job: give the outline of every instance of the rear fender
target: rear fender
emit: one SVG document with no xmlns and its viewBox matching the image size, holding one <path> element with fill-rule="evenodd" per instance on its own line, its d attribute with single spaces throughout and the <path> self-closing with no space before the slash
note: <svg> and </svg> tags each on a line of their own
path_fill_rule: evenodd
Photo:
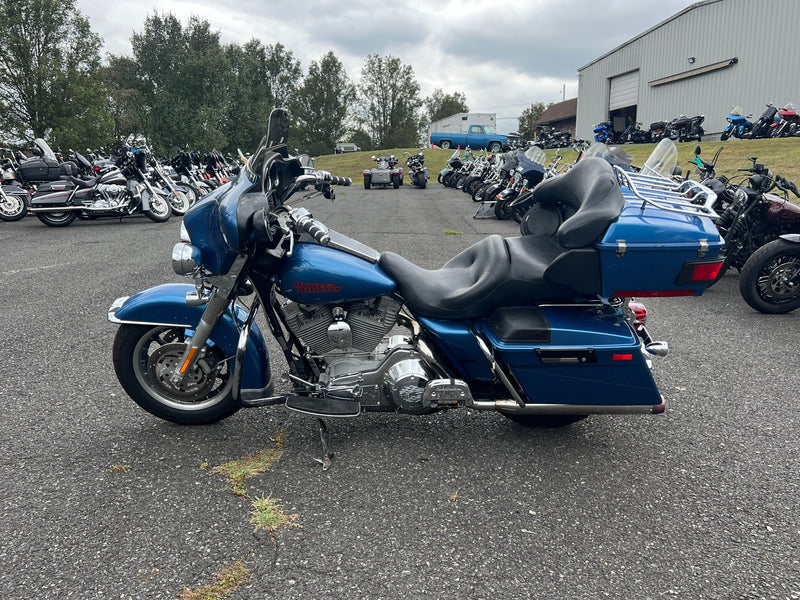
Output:
<svg viewBox="0 0 800 600">
<path fill-rule="evenodd" d="M 204 311 L 204 306 L 187 306 L 186 299 L 187 292 L 195 292 L 195 286 L 188 284 L 164 284 L 140 292 L 130 297 L 117 299 L 109 310 L 108 317 L 111 322 L 124 324 L 178 326 L 193 331 L 197 326 Z M 264 338 L 255 321 L 251 326 L 243 365 L 242 382 L 242 395 L 245 399 L 249 396 L 258 397 L 258 392 L 266 389 L 270 383 L 270 370 L 268 354 Z M 235 323 L 244 323 L 248 312 L 240 306 L 235 305 L 236 321 L 229 309 L 220 319 L 211 334 L 211 341 L 223 350 L 227 357 L 235 357 L 239 336 L 239 329 Z"/>
</svg>

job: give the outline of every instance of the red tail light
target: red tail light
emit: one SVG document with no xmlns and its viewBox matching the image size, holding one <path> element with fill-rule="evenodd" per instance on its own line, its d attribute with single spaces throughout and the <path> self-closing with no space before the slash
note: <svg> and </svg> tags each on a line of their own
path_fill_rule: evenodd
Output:
<svg viewBox="0 0 800 600">
<path fill-rule="evenodd" d="M 629 307 L 634 314 L 635 319 L 634 320 L 634 325 L 646 325 L 647 311 L 645 307 L 642 303 L 635 301 L 629 302 Z"/>
<path fill-rule="evenodd" d="M 705 264 L 699 264 L 695 265 L 692 275 L 692 282 L 710 282 L 716 279 L 722 266 L 723 260 L 718 262 Z"/>
<path fill-rule="evenodd" d="M 631 354 L 613 354 L 612 356 L 612 360 L 615 361 L 632 361 L 633 359 L 633 355 Z"/>
</svg>

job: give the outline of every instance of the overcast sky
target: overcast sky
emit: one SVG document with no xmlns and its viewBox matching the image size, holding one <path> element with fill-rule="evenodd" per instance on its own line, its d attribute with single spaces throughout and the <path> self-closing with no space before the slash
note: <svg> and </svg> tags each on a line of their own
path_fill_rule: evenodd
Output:
<svg viewBox="0 0 800 600">
<path fill-rule="evenodd" d="M 443 0 L 382 2 L 360 0 L 117 0 L 77 0 L 78 9 L 90 20 L 92 29 L 104 39 L 104 51 L 120 55 L 132 55 L 130 39 L 133 32 L 142 32 L 146 16 L 154 12 L 175 14 L 185 26 L 192 14 L 207 20 L 220 32 L 223 43 L 234 42 L 243 44 L 255 36 L 266 45 L 281 42 L 301 61 L 304 69 L 331 49 L 356 81 L 367 54 L 392 55 L 413 68 L 423 99 L 436 88 L 465 94 L 471 111 L 498 113 L 498 128 L 507 132 L 516 129 L 516 116 L 534 101 L 556 102 L 577 96 L 577 69 L 606 52 L 692 4 L 691 0 Z"/>
</svg>

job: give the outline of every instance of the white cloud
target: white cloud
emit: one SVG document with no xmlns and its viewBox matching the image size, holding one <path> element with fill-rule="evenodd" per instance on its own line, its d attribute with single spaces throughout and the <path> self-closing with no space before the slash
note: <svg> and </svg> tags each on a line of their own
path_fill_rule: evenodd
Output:
<svg viewBox="0 0 800 600">
<path fill-rule="evenodd" d="M 385 5 L 365 0 L 351 0 L 345 4 L 337 0 L 162 0 L 153 5 L 132 0 L 118 0 L 112 4 L 99 0 L 77 0 L 78 9 L 89 18 L 93 30 L 103 36 L 107 53 L 131 55 L 131 33 L 143 31 L 145 18 L 154 11 L 175 14 L 185 25 L 192 14 L 209 21 L 225 43 L 244 43 L 255 36 L 265 44 L 280 42 L 300 59 L 304 68 L 331 49 L 343 63 L 352 79 L 357 79 L 367 54 L 394 55 L 413 68 L 424 98 L 438 87 L 447 92 L 463 91 L 472 111 L 497 113 L 499 117 L 515 117 L 533 101 L 560 102 L 565 85 L 567 99 L 577 95 L 577 69 L 616 46 L 685 8 L 687 0 L 612 0 L 604 2 L 593 0 L 506 0 L 500 4 L 482 0 L 410 1 Z M 515 129 L 517 125 L 509 120 L 506 129 Z"/>
</svg>

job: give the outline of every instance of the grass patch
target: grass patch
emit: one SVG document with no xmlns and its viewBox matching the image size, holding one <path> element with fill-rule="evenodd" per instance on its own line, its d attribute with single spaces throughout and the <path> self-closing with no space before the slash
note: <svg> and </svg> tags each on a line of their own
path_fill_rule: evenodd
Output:
<svg viewBox="0 0 800 600">
<path fill-rule="evenodd" d="M 300 515 L 288 515 L 284 513 L 278 499 L 274 499 L 270 496 L 266 497 L 262 496 L 253 500 L 252 504 L 251 521 L 255 526 L 254 532 L 261 530 L 267 530 L 272 536 L 277 529 L 284 526 L 301 526 L 295 522 Z"/>
<path fill-rule="evenodd" d="M 229 479 L 234 494 L 241 497 L 247 496 L 245 485 L 246 480 L 262 473 L 276 463 L 281 457 L 283 453 L 283 443 L 286 437 L 286 430 L 281 430 L 274 438 L 275 446 L 254 455 L 247 455 L 238 460 L 225 463 L 213 469 L 210 473 L 223 475 Z"/>
<path fill-rule="evenodd" d="M 800 184 L 800 138 L 782 138 L 776 139 L 711 141 L 700 143 L 703 158 L 709 161 L 720 146 L 725 146 L 717 165 L 717 174 L 729 177 L 738 176 L 737 169 L 750 166 L 748 158 L 754 155 L 773 172 Z M 335 175 L 351 177 L 356 185 L 362 185 L 363 171 L 376 165 L 371 159 L 371 155 L 394 154 L 400 161 L 400 165 L 405 167 L 405 158 L 401 153 L 406 150 L 416 155 L 418 148 L 399 148 L 379 151 L 372 151 L 315 157 L 315 168 L 329 171 Z M 445 165 L 453 150 L 446 150 L 425 148 L 424 153 L 429 173 L 429 185 L 435 184 L 439 172 Z M 694 158 L 695 142 L 676 143 L 679 153 L 678 163 L 685 172 L 695 173 L 689 162 Z M 656 144 L 621 145 L 634 159 L 633 164 L 640 166 L 644 164 Z M 564 156 L 562 164 L 574 161 L 578 154 L 574 150 L 563 149 L 559 152 Z M 556 150 L 546 150 L 548 162 L 556 154 Z"/>
<path fill-rule="evenodd" d="M 133 467 L 130 465 L 117 465 L 115 464 L 106 469 L 107 472 L 125 472 L 131 469 Z"/>
<path fill-rule="evenodd" d="M 241 560 L 235 563 L 227 565 L 215 576 L 213 583 L 198 588 L 190 589 L 186 589 L 179 595 L 177 600 L 221 600 L 229 597 L 241 586 L 250 581 L 253 571 L 245 567 L 245 561 Z"/>
</svg>

